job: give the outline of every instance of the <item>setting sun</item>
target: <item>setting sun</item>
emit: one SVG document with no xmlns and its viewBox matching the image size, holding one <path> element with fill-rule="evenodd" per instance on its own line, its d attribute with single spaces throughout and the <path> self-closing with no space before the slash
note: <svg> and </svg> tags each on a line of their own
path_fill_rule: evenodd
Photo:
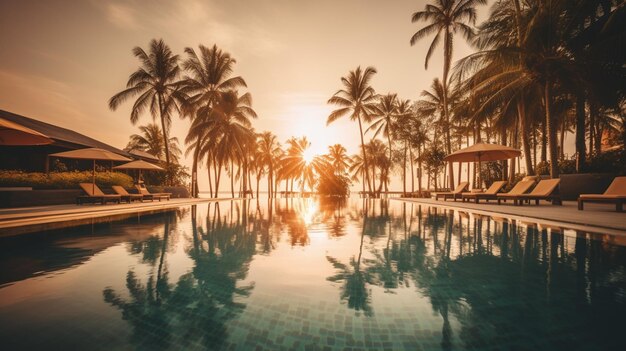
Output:
<svg viewBox="0 0 626 351">
<path fill-rule="evenodd" d="M 303 160 L 307 163 L 305 164 L 310 164 L 316 156 L 313 149 L 312 148 L 308 148 L 303 152 L 302 156 Z"/>
</svg>

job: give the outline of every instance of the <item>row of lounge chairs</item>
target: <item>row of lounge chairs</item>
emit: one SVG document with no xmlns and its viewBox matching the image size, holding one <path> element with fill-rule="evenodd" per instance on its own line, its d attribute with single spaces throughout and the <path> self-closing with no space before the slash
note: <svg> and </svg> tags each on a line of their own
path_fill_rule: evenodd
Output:
<svg viewBox="0 0 626 351">
<path fill-rule="evenodd" d="M 85 203 L 98 203 L 105 204 L 109 202 L 118 203 L 125 202 L 130 203 L 133 201 L 142 201 L 147 200 L 152 201 L 157 200 L 161 201 L 162 199 L 169 200 L 171 196 L 171 193 L 150 193 L 143 183 L 135 185 L 138 193 L 129 193 L 126 189 L 121 186 L 112 186 L 113 191 L 117 194 L 105 194 L 97 185 L 90 183 L 80 183 L 80 186 L 86 195 L 78 196 L 75 203 L 78 205 Z"/>
<path fill-rule="evenodd" d="M 561 205 L 562 203 L 559 193 L 559 189 L 560 179 L 550 179 L 540 180 L 530 192 L 529 191 L 535 184 L 537 177 L 533 176 L 528 176 L 521 180 L 508 193 L 502 193 L 501 191 L 507 183 L 506 181 L 495 181 L 485 192 L 468 192 L 469 182 L 461 182 L 453 191 L 438 193 L 435 196 L 438 201 L 441 197 L 445 200 L 449 199 L 467 201 L 473 201 L 478 204 L 480 200 L 490 201 L 495 199 L 499 205 L 503 201 L 512 200 L 514 205 L 520 205 L 533 201 L 538 205 L 540 200 L 544 200 L 549 201 L 556 205 Z M 616 177 L 604 194 L 581 194 L 578 199 L 578 209 L 583 210 L 585 202 L 610 203 L 616 205 L 616 211 L 623 212 L 623 204 L 626 203 L 626 177 Z"/>
</svg>

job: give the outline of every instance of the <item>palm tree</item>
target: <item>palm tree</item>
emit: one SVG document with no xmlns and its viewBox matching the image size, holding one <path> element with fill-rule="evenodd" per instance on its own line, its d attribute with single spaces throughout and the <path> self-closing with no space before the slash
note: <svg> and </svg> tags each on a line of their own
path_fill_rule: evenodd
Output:
<svg viewBox="0 0 626 351">
<path fill-rule="evenodd" d="M 291 138 L 286 142 L 289 146 L 286 153 L 283 156 L 280 161 L 281 167 L 281 174 L 286 179 L 291 179 L 292 185 L 292 191 L 293 189 L 293 180 L 297 179 L 300 180 L 301 186 L 303 188 L 306 180 L 305 175 L 306 177 L 307 167 L 309 166 L 304 158 L 304 154 L 311 144 L 305 136 L 301 138 Z"/>
<path fill-rule="evenodd" d="M 415 112 L 411 100 L 403 100 L 399 99 L 397 105 L 397 112 L 393 119 L 392 130 L 394 137 L 403 143 L 403 170 L 402 174 L 403 186 L 403 192 L 406 193 L 406 182 L 407 158 L 412 158 L 412 151 L 410 141 L 410 129 L 407 128 L 411 120 L 412 119 L 416 118 Z M 414 184 L 412 162 L 411 163 L 411 183 Z"/>
<path fill-rule="evenodd" d="M 251 108 L 252 100 L 250 93 L 239 96 L 235 90 L 220 94 L 219 102 L 211 109 L 205 109 L 196 117 L 198 122 L 192 127 L 206 130 L 207 138 L 213 142 L 206 142 L 198 154 L 212 156 L 215 164 L 215 183 L 216 195 L 219 190 L 219 185 L 222 167 L 229 162 L 245 160 L 242 164 L 246 174 L 248 164 L 247 145 L 251 143 L 254 138 L 254 134 L 251 129 L 251 119 L 256 118 L 258 114 Z M 244 192 L 247 191 L 247 179 L 244 179 Z"/>
<path fill-rule="evenodd" d="M 267 178 L 268 182 L 268 195 L 271 199 L 274 194 L 274 188 L 273 188 L 275 172 L 278 160 L 282 154 L 282 150 L 276 136 L 270 132 L 266 131 L 258 135 L 258 138 L 257 142 L 260 153 L 260 158 L 267 169 L 268 174 Z"/>
<path fill-rule="evenodd" d="M 366 131 L 374 130 L 374 138 L 381 134 L 387 138 L 389 151 L 389 160 L 392 160 L 392 144 L 391 135 L 394 129 L 394 123 L 398 113 L 398 103 L 397 94 L 388 94 L 380 97 L 378 101 L 374 106 L 374 118 L 372 123 Z"/>
<path fill-rule="evenodd" d="M 140 47 L 134 47 L 133 54 L 141 61 L 141 66 L 130 75 L 125 89 L 111 97 L 109 104 L 110 110 L 116 110 L 118 106 L 130 98 L 138 96 L 132 108 L 130 117 L 131 123 L 136 124 L 144 111 L 149 110 L 153 119 L 160 118 L 163 140 L 169 140 L 168 135 L 172 113 L 179 111 L 179 106 L 186 98 L 180 87 L 178 79 L 180 72 L 178 64 L 179 57 L 172 52 L 162 39 L 150 41 L 148 53 Z M 170 169 L 170 152 L 169 145 L 165 144 L 165 151 L 166 164 Z"/>
<path fill-rule="evenodd" d="M 247 86 L 245 80 L 239 76 L 231 77 L 236 61 L 228 52 L 224 52 L 215 45 L 209 48 L 199 45 L 199 56 L 193 48 L 184 48 L 188 58 L 181 64 L 188 73 L 180 83 L 189 96 L 185 105 L 185 111 L 192 119 L 192 126 L 188 132 L 186 142 L 189 146 L 189 150 L 193 150 L 192 187 L 197 195 L 197 170 L 198 162 L 201 157 L 200 151 L 207 140 L 207 130 L 200 128 L 196 128 L 195 124 L 203 123 L 205 121 L 196 121 L 198 116 L 211 116 L 210 111 L 218 102 L 222 93 Z"/>
<path fill-rule="evenodd" d="M 362 155 L 363 153 L 359 154 L 355 154 L 350 158 L 350 162 L 349 171 L 351 175 L 351 181 L 358 181 L 360 175 L 362 180 L 367 176 L 365 173 L 365 168 Z M 361 180 L 362 188 L 362 192 L 365 193 L 365 182 Z"/>
<path fill-rule="evenodd" d="M 372 67 L 368 67 L 363 71 L 360 66 L 355 70 L 349 72 L 348 76 L 340 78 L 344 88 L 337 91 L 328 101 L 329 104 L 340 106 L 328 116 L 327 125 L 342 117 L 349 115 L 350 121 L 358 120 L 359 126 L 362 153 L 365 169 L 368 169 L 368 162 L 363 134 L 362 121 L 369 122 L 373 111 L 376 100 L 376 93 L 369 83 L 373 75 L 377 73 L 376 69 Z M 368 189 L 371 193 L 372 189 L 368 172 L 365 172 L 364 175 L 368 185 Z"/>
<path fill-rule="evenodd" d="M 418 41 L 431 34 L 436 33 L 427 52 L 425 59 L 425 69 L 427 69 L 429 60 L 440 41 L 442 36 L 444 41 L 444 58 L 442 84 L 443 90 L 443 100 L 444 116 L 447 124 L 449 125 L 450 117 L 448 109 L 448 76 L 450 69 L 453 53 L 453 34 L 460 32 L 467 41 L 475 35 L 473 28 L 469 25 L 474 25 L 476 21 L 476 5 L 483 5 L 488 2 L 485 0 L 435 0 L 435 4 L 427 4 L 424 10 L 413 13 L 412 18 L 413 23 L 423 20 L 430 23 L 419 30 L 411 37 L 410 42 L 412 46 Z M 452 164 L 450 164 L 449 180 L 451 188 L 454 183 L 454 178 L 452 170 Z M 449 130 L 446 130 L 446 139 L 450 141 L 450 135 Z M 446 151 L 448 154 L 452 151 L 449 143 Z"/>
<path fill-rule="evenodd" d="M 125 149 L 129 151 L 136 150 L 147 152 L 155 156 L 160 159 L 162 159 L 165 153 L 165 149 L 161 130 L 157 124 L 152 123 L 145 126 L 140 126 L 139 129 L 142 134 L 134 134 L 130 136 L 130 140 Z M 177 163 L 182 153 L 178 145 L 178 139 L 175 137 L 171 137 L 168 144 L 173 163 Z"/>
<path fill-rule="evenodd" d="M 327 158 L 330 164 L 332 164 L 335 174 L 342 175 L 346 172 L 350 164 L 350 159 L 347 155 L 347 151 L 345 147 L 340 144 L 336 144 L 328 147 L 328 151 Z"/>
</svg>

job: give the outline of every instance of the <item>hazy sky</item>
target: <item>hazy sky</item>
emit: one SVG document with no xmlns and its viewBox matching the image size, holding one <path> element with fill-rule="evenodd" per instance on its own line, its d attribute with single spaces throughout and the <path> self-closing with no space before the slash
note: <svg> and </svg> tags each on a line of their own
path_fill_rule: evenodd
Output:
<svg viewBox="0 0 626 351">
<path fill-rule="evenodd" d="M 125 147 L 129 136 L 138 130 L 129 122 L 130 101 L 114 112 L 108 110 L 107 101 L 112 95 L 124 88 L 129 74 L 139 66 L 131 51 L 134 46 L 146 47 L 152 38 L 163 38 L 173 51 L 182 55 L 184 47 L 216 44 L 237 58 L 236 73 L 244 77 L 253 97 L 253 106 L 260 117 L 253 124 L 257 131 L 271 130 L 283 143 L 288 137 L 307 135 L 316 153 L 324 153 L 328 145 L 340 143 L 346 146 L 350 154 L 357 152 L 358 126 L 346 120 L 325 126 L 327 114 L 333 109 L 325 103 L 340 86 L 340 77 L 359 65 L 376 67 L 378 71 L 372 83 L 378 93 L 396 92 L 402 98 L 417 99 L 421 91 L 428 88 L 433 78 L 441 76 L 441 47 L 433 56 L 427 72 L 424 68 L 424 59 L 431 37 L 411 48 L 409 41 L 412 34 L 424 24 L 411 24 L 411 13 L 424 8 L 424 0 L 372 1 L 298 1 L 276 0 L 240 1 L 197 0 L 163 1 L 60 1 L 0 0 L 0 108 L 75 130 L 120 148 Z M 189 124 L 184 120 L 174 120 L 171 135 L 183 140 Z M 471 52 L 458 35 L 455 41 L 455 60 Z M 484 5 L 479 12 L 479 21 L 486 17 L 489 9 Z M 152 118 L 146 114 L 137 125 L 150 123 Z M 206 178 L 201 176 L 201 188 L 206 188 Z"/>
</svg>

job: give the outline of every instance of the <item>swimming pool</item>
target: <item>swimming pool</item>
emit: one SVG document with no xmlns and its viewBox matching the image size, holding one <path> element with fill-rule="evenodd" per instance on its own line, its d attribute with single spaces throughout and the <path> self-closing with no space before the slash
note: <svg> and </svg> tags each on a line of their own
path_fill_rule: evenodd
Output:
<svg viewBox="0 0 626 351">
<path fill-rule="evenodd" d="M 408 350 L 615 350 L 626 348 L 623 334 L 626 312 L 626 249 L 623 238 L 555 228 L 398 201 L 350 199 L 344 203 L 310 199 L 250 200 L 191 205 L 173 210 L 17 236 L 0 238 L 0 349 L 86 349 L 201 350 L 205 349 Z"/>
</svg>

